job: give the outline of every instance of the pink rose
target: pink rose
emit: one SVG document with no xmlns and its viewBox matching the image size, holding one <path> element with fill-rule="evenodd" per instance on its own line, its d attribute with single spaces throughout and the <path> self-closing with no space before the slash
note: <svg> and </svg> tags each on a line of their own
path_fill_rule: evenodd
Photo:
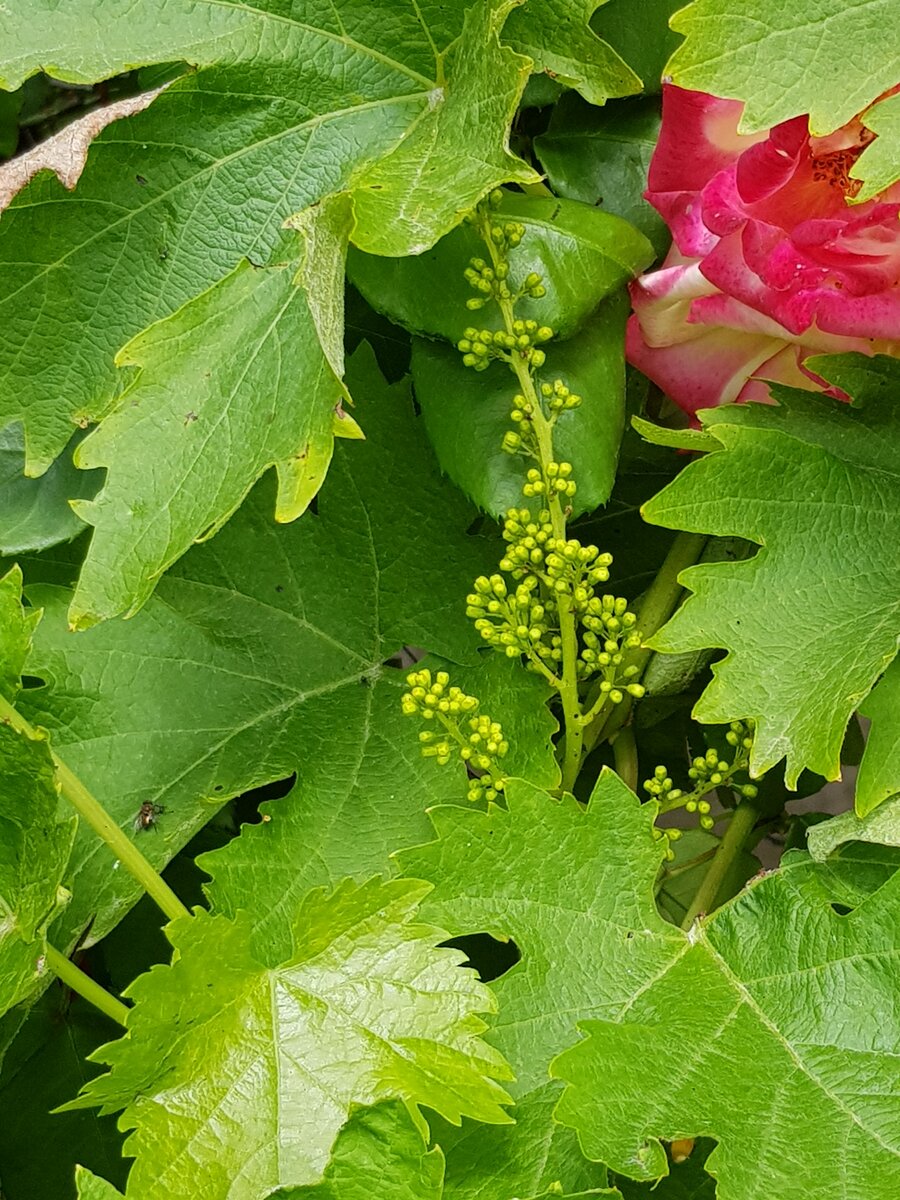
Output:
<svg viewBox="0 0 900 1200">
<path fill-rule="evenodd" d="M 848 173 L 872 135 L 857 118 L 827 137 L 813 137 L 803 116 L 752 136 L 736 132 L 742 104 L 668 85 L 664 90 L 661 135 L 650 165 L 647 198 L 668 222 L 674 243 L 662 267 L 641 277 L 632 286 L 634 313 L 628 325 L 627 357 L 688 413 L 727 402 L 770 398 L 765 379 L 818 390 L 826 385 L 802 364 L 810 354 L 852 351 L 900 355 L 900 183 L 861 205 L 847 204 L 860 186 Z"/>
</svg>

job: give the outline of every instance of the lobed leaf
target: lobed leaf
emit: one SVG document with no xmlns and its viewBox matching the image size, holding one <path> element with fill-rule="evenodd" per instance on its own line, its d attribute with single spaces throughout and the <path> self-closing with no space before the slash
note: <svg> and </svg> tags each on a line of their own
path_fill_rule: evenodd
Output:
<svg viewBox="0 0 900 1200">
<path fill-rule="evenodd" d="M 752 133 L 808 112 L 812 133 L 823 136 L 841 126 L 897 83 L 897 61 L 900 54 L 900 37 L 892 0 L 804 0 L 787 7 L 778 0 L 696 0 L 672 16 L 671 27 L 687 38 L 670 59 L 667 71 L 679 86 L 745 101 L 740 131 Z M 822 89 L 821 79 L 840 78 L 840 88 Z"/>
<path fill-rule="evenodd" d="M 80 435 L 76 434 L 72 443 L 39 479 L 24 477 L 24 441 L 21 425 L 11 425 L 0 432 L 0 554 L 9 556 L 43 550 L 77 536 L 86 527 L 70 506 L 69 499 L 92 498 L 102 483 L 102 473 L 76 470 L 70 454 Z"/>
<path fill-rule="evenodd" d="M 900 663 L 896 658 L 860 707 L 861 714 L 870 719 L 871 723 L 856 782 L 855 810 L 858 815 L 864 817 L 890 797 L 900 793 Z"/>
<path fill-rule="evenodd" d="M 331 893 L 313 891 L 293 913 L 293 945 L 286 961 L 254 950 L 250 922 L 196 911 L 194 917 L 169 926 L 176 955 L 171 966 L 156 966 L 128 989 L 135 1002 L 127 1036 L 98 1052 L 110 1073 L 90 1082 L 76 1105 L 98 1105 L 105 1111 L 124 1108 L 121 1124 L 134 1130 L 125 1147 L 135 1158 L 127 1195 L 163 1194 L 174 1200 L 206 1194 L 254 1198 L 281 1184 L 315 1183 L 327 1166 L 331 1145 L 355 1104 L 370 1105 L 395 1097 L 412 1106 L 427 1105 L 455 1123 L 464 1115 L 491 1122 L 508 1123 L 506 1094 L 495 1080 L 509 1076 L 502 1057 L 480 1039 L 485 1024 L 474 1014 L 494 1008 L 490 992 L 469 972 L 459 971 L 460 952 L 436 948 L 446 934 L 432 926 L 412 923 L 427 884 L 375 879 L 359 887 L 348 880 Z M 226 1145 L 219 1134 L 224 1121 L 230 1131 Z"/>
<path fill-rule="evenodd" d="M 857 368 L 879 381 L 855 408 L 821 396 L 778 387 L 779 408 L 754 404 L 707 410 L 703 426 L 723 447 L 692 464 L 641 511 L 649 522 L 672 528 L 747 538 L 763 547 L 752 560 L 691 567 L 680 578 L 693 594 L 652 641 L 654 648 L 669 654 L 720 646 L 729 653 L 713 667 L 713 679 L 693 710 L 697 720 L 711 725 L 751 716 L 757 723 L 750 770 L 758 776 L 786 757 L 786 785 L 794 787 L 804 767 L 830 779 L 839 778 L 841 746 L 848 719 L 895 656 L 900 628 L 900 576 L 894 548 L 900 504 L 900 477 L 895 450 L 900 432 L 893 387 L 900 374 L 890 360 L 863 363 L 850 355 L 850 374 L 842 373 L 846 360 L 813 360 L 841 387 Z"/>
</svg>

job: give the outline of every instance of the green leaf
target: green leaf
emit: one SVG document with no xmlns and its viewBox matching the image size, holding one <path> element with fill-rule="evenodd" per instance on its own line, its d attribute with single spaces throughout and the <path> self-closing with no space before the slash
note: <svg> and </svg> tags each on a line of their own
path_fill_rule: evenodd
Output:
<svg viewBox="0 0 900 1200">
<path fill-rule="evenodd" d="M 743 537 L 764 547 L 749 561 L 696 566 L 682 573 L 681 580 L 693 594 L 651 643 L 669 654 L 717 646 L 730 652 L 713 667 L 713 679 L 694 709 L 696 720 L 714 725 L 752 716 L 757 726 L 751 761 L 753 775 L 763 774 L 786 756 L 786 783 L 793 788 L 805 766 L 828 779 L 839 778 L 841 745 L 849 717 L 896 654 L 900 624 L 900 575 L 893 541 L 900 504 L 900 474 L 897 467 L 900 427 L 894 391 L 888 386 L 855 408 L 819 395 L 777 388 L 780 407 L 753 404 L 706 411 L 704 427 L 723 447 L 691 465 L 642 510 L 647 521 L 671 528 Z M 826 373 L 836 382 L 843 377 L 838 369 Z"/>
<path fill-rule="evenodd" d="M 93 1112 L 57 1113 L 53 1109 L 73 1098 L 87 1079 L 101 1070 L 85 1061 L 97 1047 L 122 1031 L 111 1021 L 56 980 L 29 1011 L 24 1026 L 5 1056 L 0 1083 L 0 1108 L 4 1113 L 0 1128 L 0 1161 L 3 1165 L 3 1194 L 6 1200 L 29 1200 L 43 1197 L 66 1200 L 74 1194 L 72 1176 L 75 1163 L 82 1162 L 124 1186 L 128 1165 L 121 1155 L 122 1138 L 113 1119 Z M 52 1153 L 36 1152 L 42 1146 L 52 1147 Z"/>
<path fill-rule="evenodd" d="M 608 99 L 629 95 L 641 90 L 641 80 L 611 46 L 598 37 L 589 24 L 593 13 L 605 0 L 530 0 L 523 6 L 512 11 L 504 27 L 503 38 L 534 61 L 533 70 L 546 72 L 565 86 L 577 89 L 591 104 L 604 105 Z"/>
<path fill-rule="evenodd" d="M 520 246 L 510 252 L 510 280 L 517 286 L 532 271 L 541 275 L 547 294 L 538 300 L 524 299 L 516 307 L 517 316 L 551 326 L 560 337 L 569 337 L 588 319 L 602 299 L 620 288 L 652 261 L 653 253 L 645 238 L 621 219 L 572 201 L 507 194 L 498 210 L 499 215 L 522 223 L 527 229 Z M 481 328 L 501 329 L 501 316 L 491 307 L 473 316 L 465 302 L 474 295 L 462 275 L 471 257 L 484 255 L 484 245 L 472 226 L 465 223 L 425 253 L 413 257 L 386 259 L 350 251 L 347 265 L 350 278 L 372 307 L 413 332 L 458 341 L 473 321 Z"/>
<path fill-rule="evenodd" d="M 437 240 L 491 188 L 506 179 L 533 178 L 533 173 L 504 148 L 513 109 L 528 65 L 485 33 L 507 12 L 508 0 L 489 0 L 464 20 L 463 5 L 410 5 L 407 0 L 338 0 L 330 6 L 265 0 L 242 6 L 167 0 L 113 0 L 104 8 L 101 38 L 93 0 L 72 0 L 62 17 L 55 2 L 31 0 L 17 10 L 4 39 L 8 84 L 40 67 L 64 79 L 102 78 L 139 63 L 185 61 L 202 67 L 169 85 L 147 110 L 111 126 L 96 139 L 77 187 L 71 193 L 46 174 L 34 180 L 5 213 L 0 232 L 0 260 L 6 267 L 0 306 L 5 332 L 1 362 L 0 424 L 24 419 L 30 472 L 44 470 L 70 438 L 73 422 L 91 422 L 105 415 L 120 389 L 112 358 L 123 344 L 226 276 L 244 257 L 263 264 L 281 243 L 284 219 L 334 194 L 356 187 L 359 193 L 357 240 L 364 247 L 407 254 Z M 474 144 L 469 113 L 483 114 Z M 439 155 L 421 142 L 438 138 Z"/>
<path fill-rule="evenodd" d="M 540 1195 L 555 1187 L 554 1196 L 606 1187 L 606 1169 L 600 1164 L 586 1161 L 573 1132 L 553 1121 L 553 1111 L 560 1096 L 560 1084 L 548 1081 L 527 1095 L 518 1097 L 514 1111 L 516 1125 L 500 1127 L 464 1121 L 459 1128 L 437 1118 L 430 1119 L 433 1141 L 441 1147 L 447 1158 L 443 1200 L 495 1200 Z"/>
<path fill-rule="evenodd" d="M 17 147 L 19 136 L 19 118 L 23 101 L 23 93 L 19 91 L 12 92 L 6 91 L 0 91 L 0 157 L 6 158 L 14 154 Z"/>
<path fill-rule="evenodd" d="M 24 610 L 22 603 L 22 572 L 18 566 L 13 566 L 0 579 L 0 696 L 11 702 L 15 702 L 20 690 L 23 671 L 31 650 L 34 632 L 41 618 L 40 612 Z"/>
<path fill-rule="evenodd" d="M 411 1106 L 427 1105 L 455 1123 L 464 1115 L 499 1124 L 511 1120 L 501 1107 L 509 1099 L 495 1079 L 509 1075 L 502 1058 L 480 1039 L 485 1025 L 475 1013 L 493 1010 L 492 994 L 470 972 L 459 970 L 461 952 L 435 948 L 446 935 L 439 929 L 412 922 L 427 884 L 376 879 L 359 887 L 347 881 L 331 893 L 314 890 L 294 912 L 291 957 L 282 961 L 255 938 L 245 916 L 231 920 L 196 910 L 194 917 L 168 926 L 177 953 L 171 967 L 155 966 L 128 989 L 135 1002 L 127 1036 L 100 1051 L 111 1072 L 88 1084 L 77 1104 L 125 1110 L 119 1123 L 134 1130 L 125 1147 L 135 1158 L 128 1193 L 189 1200 L 203 1194 L 254 1198 L 279 1185 L 316 1182 L 328 1164 L 330 1147 L 354 1104 L 373 1104 L 396 1096 Z M 224 1120 L 230 1131 L 225 1145 L 219 1133 Z"/>
<path fill-rule="evenodd" d="M 413 345 L 412 370 L 416 393 L 428 434 L 442 468 L 479 507 L 496 516 L 523 505 L 522 488 L 526 466 L 521 457 L 505 454 L 500 443 L 510 424 L 509 415 L 517 383 L 505 363 L 495 363 L 478 374 L 464 366 L 456 348 L 415 338 Z M 574 338 L 549 348 L 547 379 L 560 379 L 584 401 L 578 409 L 561 414 L 554 433 L 554 449 L 560 459 L 572 462 L 579 487 L 573 505 L 575 516 L 605 504 L 613 487 L 625 413 L 624 327 L 628 312 L 627 296 L 621 291 L 607 298 L 594 316 Z"/>
<path fill-rule="evenodd" d="M 597 110 L 570 94 L 554 108 L 547 132 L 534 139 L 534 148 L 554 190 L 562 196 L 597 208 L 627 220 L 649 239 L 657 256 L 665 255 L 671 236 L 664 221 L 643 197 L 651 157 L 656 144 L 660 123 L 659 102 L 654 98 L 627 101 L 605 110 Z"/>
<path fill-rule="evenodd" d="M 372 1107 L 352 1109 L 349 1119 L 339 1132 L 321 1183 L 283 1188 L 271 1194 L 269 1200 L 370 1200 L 373 1195 L 388 1200 L 441 1200 L 446 1194 L 442 1187 L 444 1160 L 440 1149 L 427 1150 L 421 1133 L 404 1104 L 396 1099 Z"/>
<path fill-rule="evenodd" d="M 631 417 L 631 425 L 645 440 L 655 445 L 696 452 L 708 452 L 720 448 L 720 443 L 714 435 L 701 430 L 689 428 L 673 428 L 659 426 L 636 415 Z"/>
<path fill-rule="evenodd" d="M 69 499 L 91 498 L 102 484 L 102 473 L 75 470 L 68 448 L 39 480 L 25 477 L 24 439 L 20 425 L 11 425 L 0 432 L 0 554 L 13 555 L 41 550 L 76 537 L 86 527 L 68 504 Z"/>
<path fill-rule="evenodd" d="M 462 764 L 440 771 L 419 756 L 415 731 L 399 712 L 399 680 L 381 665 L 407 643 L 457 661 L 478 659 L 478 640 L 460 602 L 476 576 L 492 569 L 498 557 L 496 542 L 464 533 L 477 514 L 456 489 L 441 480 L 405 385 L 386 386 L 366 346 L 348 363 L 348 378 L 368 440 L 336 443 L 334 462 L 315 511 L 288 526 L 272 525 L 273 481 L 264 479 L 216 539 L 189 552 L 167 575 L 141 614 L 72 635 L 67 629 L 68 588 L 43 584 L 33 586 L 30 598 L 46 610 L 28 669 L 47 683 L 22 695 L 23 713 L 52 731 L 55 750 L 129 833 L 142 802 L 165 806 L 156 829 L 136 835 L 147 858 L 159 869 L 233 796 L 297 772 L 298 788 L 257 836 L 291 845 L 290 871 L 306 860 L 305 838 L 330 860 L 330 869 L 314 856 L 303 889 L 352 871 L 379 871 L 389 850 L 425 835 L 424 807 L 463 795 Z M 140 895 L 92 832 L 81 828 L 67 881 L 75 893 L 57 944 L 76 937 L 95 914 L 90 941 L 103 936 Z"/>
<path fill-rule="evenodd" d="M 652 806 L 642 807 L 612 771 L 603 770 L 587 811 L 569 796 L 555 802 L 544 792 L 516 779 L 507 784 L 508 811 L 493 806 L 486 811 L 439 807 L 430 814 L 440 840 L 396 855 L 403 873 L 435 884 L 422 910 L 457 935 L 482 931 L 517 943 L 523 959 L 494 985 L 500 1008 L 489 1038 L 511 1063 L 517 1082 L 510 1088 L 518 1098 L 545 1083 L 550 1060 L 571 1042 L 574 1023 L 587 1016 L 614 1014 L 630 995 L 632 977 L 652 977 L 681 942 L 681 936 L 652 909 L 652 887 L 664 850 L 650 835 Z M 640 894 L 634 890 L 634 876 L 649 880 Z"/>
<path fill-rule="evenodd" d="M 852 841 L 872 843 L 892 847 L 900 847 L 900 796 L 881 805 L 877 811 L 861 817 L 853 811 L 845 812 L 812 827 L 808 832 L 807 838 L 810 854 L 815 861 L 822 862 L 839 846 Z"/>
<path fill-rule="evenodd" d="M 77 1166 L 75 1178 L 78 1200 L 124 1200 L 122 1193 L 106 1180 L 101 1177 L 95 1175 L 84 1167 Z"/>
<path fill-rule="evenodd" d="M 900 1030 L 890 997 L 896 948 L 892 931 L 900 914 L 900 880 L 894 879 L 844 918 L 823 901 L 810 903 L 802 885 L 818 868 L 802 863 L 771 875 L 692 930 L 663 971 L 634 981 L 632 999 L 613 1017 L 580 1025 L 588 1038 L 558 1057 L 552 1071 L 569 1083 L 556 1116 L 577 1129 L 586 1153 L 635 1178 L 652 1179 L 668 1170 L 660 1141 L 704 1133 L 719 1141 L 706 1166 L 718 1182 L 718 1195 L 734 1200 L 754 1200 L 763 1194 L 794 1200 L 828 1194 L 890 1200 L 900 1185 L 900 1151 L 895 1122 Z M 841 1146 L 839 1179 L 834 1175 L 834 1146 Z"/>
<path fill-rule="evenodd" d="M 810 114 L 810 130 L 816 135 L 827 134 L 842 125 L 897 83 L 897 62 L 900 55 L 900 32 L 893 0 L 804 0 L 788 7 L 779 0 L 696 0 L 672 16 L 671 27 L 686 37 L 666 68 L 678 86 L 746 101 L 739 129 L 749 134 L 801 114 Z M 822 88 L 822 79 L 840 79 L 840 87 Z"/>
<path fill-rule="evenodd" d="M 641 0 L 639 18 L 635 10 L 633 0 L 611 0 L 594 13 L 591 24 L 596 33 L 610 43 L 642 79 L 645 92 L 659 92 L 667 60 L 681 39 L 669 27 L 669 16 L 683 6 L 682 0 Z"/>
<path fill-rule="evenodd" d="M 687 934 L 664 924 L 652 898 L 663 849 L 650 835 L 656 805 L 643 805 L 608 771 L 602 774 L 587 809 L 566 798 L 558 803 L 521 783 L 509 785 L 509 811 L 435 810 L 439 841 L 398 855 L 404 870 L 436 884 L 423 912 L 459 934 L 481 929 L 516 940 L 522 960 L 494 985 L 501 1011 L 490 1038 L 511 1060 L 520 1095 L 543 1078 L 547 1056 L 571 1037 L 571 1025 L 585 1021 L 590 1037 L 556 1059 L 552 1073 L 570 1082 L 556 1117 L 577 1130 L 586 1155 L 631 1178 L 654 1179 L 667 1172 L 666 1156 L 656 1139 L 706 1135 L 720 1142 L 708 1165 L 727 1200 L 757 1200 L 761 1194 L 803 1200 L 834 1188 L 833 1146 L 842 1147 L 842 1170 L 854 1186 L 837 1194 L 889 1200 L 900 1182 L 900 1145 L 893 1131 L 900 1027 L 891 1001 L 900 877 L 893 878 L 847 917 L 838 917 L 827 898 L 810 887 L 821 871 L 804 856 L 793 867 L 771 874 Z"/>
<path fill-rule="evenodd" d="M 4 783 L 0 795 L 0 1015 L 43 986 L 45 971 L 42 950 L 47 927 L 69 898 L 60 886 L 72 845 L 76 822 L 74 818 L 57 820 L 58 795 L 55 768 L 43 730 L 31 735 L 16 731 L 5 721 L 0 719 L 0 777 Z"/>
<path fill-rule="evenodd" d="M 662 878 L 657 899 L 660 910 L 673 924 L 680 926 L 697 891 L 709 867 L 709 857 L 719 844 L 720 838 L 700 828 L 684 830 L 682 837 L 673 844 L 674 859 L 666 864 L 666 872 Z M 760 869 L 760 862 L 755 856 L 745 850 L 735 856 L 717 894 L 717 901 L 720 905 L 735 896 Z M 706 855 L 696 866 L 686 866 L 694 859 Z"/>
<path fill-rule="evenodd" d="M 872 721 L 856 782 L 855 810 L 860 817 L 864 817 L 889 797 L 900 792 L 900 663 L 896 658 L 860 708 L 860 712 Z"/>
<path fill-rule="evenodd" d="M 466 9 L 461 35 L 438 64 L 437 86 L 425 113 L 401 144 L 353 180 L 357 224 L 353 241 L 369 253 L 381 255 L 417 255 L 430 248 L 441 234 L 453 228 L 490 189 L 508 181 L 535 182 L 541 177 L 508 149 L 509 130 L 529 72 L 529 61 L 499 44 L 498 33 L 509 12 L 521 0 L 484 0 Z"/>
<path fill-rule="evenodd" d="M 332 456 L 334 409 L 345 392 L 323 353 L 303 290 L 295 281 L 297 263 L 257 269 L 246 260 L 219 283 L 128 343 L 117 357 L 118 364 L 136 367 L 138 372 L 111 415 L 77 448 L 76 463 L 83 468 L 108 467 L 107 482 L 95 500 L 78 502 L 75 512 L 96 528 L 70 609 L 71 626 L 81 629 L 118 614 L 133 615 L 146 601 L 161 576 L 194 542 L 210 537 L 230 518 L 261 474 L 274 464 L 279 472 L 275 519 L 291 521 L 303 511 L 321 483 Z M 155 467 L 148 472 L 148 455 Z"/>
<path fill-rule="evenodd" d="M 863 186 L 853 198 L 854 203 L 863 203 L 894 184 L 900 177 L 900 94 L 896 94 L 881 101 L 864 114 L 863 122 L 867 128 L 877 135 L 876 139 L 868 145 L 850 171 L 850 177 L 863 180 Z"/>
</svg>

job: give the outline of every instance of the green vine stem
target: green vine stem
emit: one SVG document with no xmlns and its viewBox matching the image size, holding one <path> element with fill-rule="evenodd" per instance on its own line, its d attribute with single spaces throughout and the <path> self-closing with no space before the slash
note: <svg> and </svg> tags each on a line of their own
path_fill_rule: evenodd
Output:
<svg viewBox="0 0 900 1200">
<path fill-rule="evenodd" d="M 637 791 L 639 769 L 636 742 L 631 724 L 621 728 L 612 740 L 612 747 L 614 756 L 615 770 L 626 785 L 633 791 Z"/>
<path fill-rule="evenodd" d="M 565 790 L 572 790 L 581 765 L 584 749 L 584 731 L 578 694 L 577 665 L 578 646 L 575 615 L 570 596 L 562 594 L 557 597 L 562 656 L 562 670 L 558 685 L 564 720 L 564 746 L 561 787 Z M 554 459 L 551 424 L 544 414 L 527 361 L 514 352 L 510 359 L 521 393 L 531 406 L 533 425 L 537 443 L 542 477 L 548 477 L 547 468 Z M 562 542 L 566 540 L 566 514 L 559 496 L 551 493 L 546 499 L 555 538 Z M 497 301 L 507 334 L 513 335 L 515 316 L 512 300 L 497 297 Z M 482 218 L 482 236 L 496 271 L 501 262 L 500 255 L 490 235 L 489 222 Z"/>
<path fill-rule="evenodd" d="M 65 985 L 111 1019 L 122 1026 L 126 1026 L 130 1009 L 87 975 L 62 953 L 45 942 L 44 955 L 46 964 Z"/>
<path fill-rule="evenodd" d="M 662 627 L 676 610 L 684 589 L 677 579 L 682 571 L 697 562 L 708 539 L 706 535 L 680 532 L 676 537 L 658 573 L 636 607 L 637 623 L 645 643 Z M 603 707 L 584 733 L 584 750 L 589 753 L 600 740 L 609 739 L 627 723 L 633 701 L 627 697 L 611 711 Z M 629 655 L 629 663 L 637 667 L 639 672 L 636 678 L 640 679 L 654 651 L 645 644 Z M 599 697 L 593 694 L 588 697 L 586 707 L 591 708 Z"/>
<path fill-rule="evenodd" d="M 699 888 L 682 922 L 682 929 L 689 929 L 700 915 L 709 913 L 714 909 L 716 899 L 729 869 L 754 830 L 760 814 L 758 809 L 748 800 L 743 800 L 737 807 Z"/>
<path fill-rule="evenodd" d="M 174 920 L 191 914 L 130 839 L 114 821 L 83 784 L 56 754 L 52 753 L 62 794 L 84 820 L 105 843 L 116 857 L 169 919 Z M 6 720 L 14 729 L 32 736 L 36 736 L 34 728 L 6 699 L 0 696 L 0 719 Z"/>
</svg>

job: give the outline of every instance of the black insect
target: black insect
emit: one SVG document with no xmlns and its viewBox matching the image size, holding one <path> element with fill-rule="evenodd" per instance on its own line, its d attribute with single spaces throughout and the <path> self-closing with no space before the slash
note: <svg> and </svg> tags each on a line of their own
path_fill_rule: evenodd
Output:
<svg viewBox="0 0 900 1200">
<path fill-rule="evenodd" d="M 151 802 L 142 803 L 133 823 L 133 827 L 136 833 L 147 830 L 156 825 L 159 817 L 166 812 L 166 808 L 158 804 Z"/>
</svg>

